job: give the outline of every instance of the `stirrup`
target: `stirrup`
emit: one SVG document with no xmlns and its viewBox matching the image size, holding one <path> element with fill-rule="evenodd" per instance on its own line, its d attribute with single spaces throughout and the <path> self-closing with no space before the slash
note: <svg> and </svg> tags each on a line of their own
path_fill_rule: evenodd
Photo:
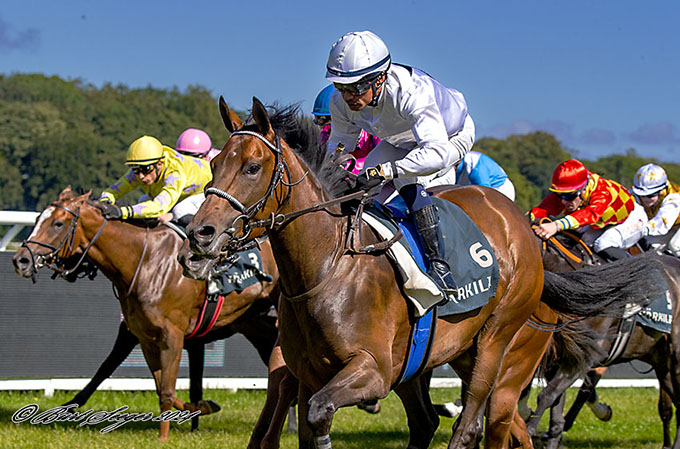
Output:
<svg viewBox="0 0 680 449">
<path fill-rule="evenodd" d="M 435 260 L 430 262 L 430 270 L 428 270 L 428 275 L 430 275 L 438 286 L 443 290 L 447 297 L 439 304 L 444 304 L 457 298 L 458 287 L 449 268 L 447 263 Z M 435 268 L 435 263 L 439 268 L 440 269 Z"/>
</svg>

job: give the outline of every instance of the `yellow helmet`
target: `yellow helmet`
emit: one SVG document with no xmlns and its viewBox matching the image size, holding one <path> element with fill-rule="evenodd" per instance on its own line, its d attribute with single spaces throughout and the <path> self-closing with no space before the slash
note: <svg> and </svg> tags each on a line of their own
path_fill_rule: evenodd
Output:
<svg viewBox="0 0 680 449">
<path fill-rule="evenodd" d="M 155 163 L 163 157 L 163 146 L 159 140 L 150 136 L 142 136 L 134 141 L 128 148 L 125 165 L 149 165 Z"/>
</svg>

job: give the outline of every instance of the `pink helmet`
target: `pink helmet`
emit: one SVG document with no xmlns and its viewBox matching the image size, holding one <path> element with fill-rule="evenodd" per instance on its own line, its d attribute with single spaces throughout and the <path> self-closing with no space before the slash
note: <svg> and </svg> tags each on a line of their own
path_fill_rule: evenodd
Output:
<svg viewBox="0 0 680 449">
<path fill-rule="evenodd" d="M 181 133 L 177 141 L 176 148 L 177 151 L 198 157 L 204 156 L 206 154 L 211 150 L 211 141 L 207 133 L 198 129 L 190 128 Z"/>
</svg>

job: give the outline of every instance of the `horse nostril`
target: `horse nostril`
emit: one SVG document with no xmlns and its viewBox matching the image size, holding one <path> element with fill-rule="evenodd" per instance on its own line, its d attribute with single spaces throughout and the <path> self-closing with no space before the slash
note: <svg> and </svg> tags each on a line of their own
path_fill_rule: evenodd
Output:
<svg viewBox="0 0 680 449">
<path fill-rule="evenodd" d="M 215 227 L 211 225 L 203 225 L 194 232 L 194 236 L 199 240 L 204 242 L 212 240 L 215 234 Z"/>
</svg>

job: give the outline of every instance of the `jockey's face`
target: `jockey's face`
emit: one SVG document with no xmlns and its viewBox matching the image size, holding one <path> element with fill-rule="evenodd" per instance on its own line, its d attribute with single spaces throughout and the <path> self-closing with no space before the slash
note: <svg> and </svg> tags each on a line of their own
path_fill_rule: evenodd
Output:
<svg viewBox="0 0 680 449">
<path fill-rule="evenodd" d="M 580 195 L 569 201 L 563 198 L 561 200 L 562 204 L 564 205 L 565 209 L 568 214 L 574 212 L 578 209 L 582 202 Z"/>
<path fill-rule="evenodd" d="M 135 174 L 142 184 L 147 185 L 151 185 L 157 181 L 159 176 L 162 171 L 163 162 L 162 160 L 155 163 L 154 169 L 149 172 L 145 174 L 144 171 L 136 171 Z"/>
<path fill-rule="evenodd" d="M 385 75 L 383 74 L 376 79 L 370 82 L 362 81 L 349 85 L 335 84 L 337 90 L 339 90 L 343 99 L 352 111 L 359 111 L 365 108 L 373 100 L 374 96 L 379 95 L 385 80 Z"/>
<path fill-rule="evenodd" d="M 655 205 L 659 198 L 659 193 L 656 193 L 651 195 L 645 196 L 639 196 L 640 200 L 641 201 L 643 206 L 649 208 Z"/>
</svg>

